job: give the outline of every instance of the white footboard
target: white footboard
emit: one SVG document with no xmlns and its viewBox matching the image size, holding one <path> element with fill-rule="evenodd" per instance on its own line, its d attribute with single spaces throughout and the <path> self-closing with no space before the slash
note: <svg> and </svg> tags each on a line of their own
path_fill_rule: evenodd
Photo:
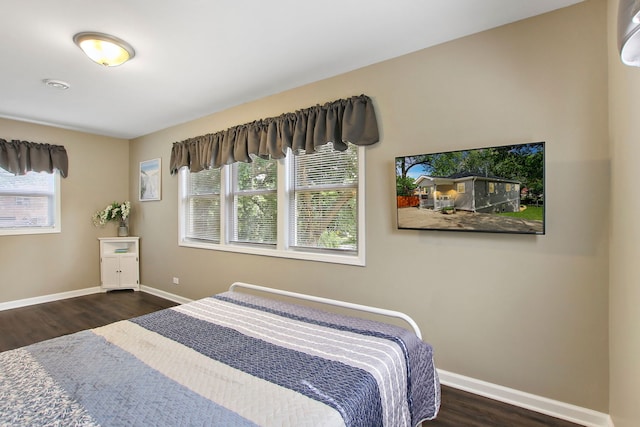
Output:
<svg viewBox="0 0 640 427">
<path fill-rule="evenodd" d="M 244 288 L 284 296 L 345 308 L 401 319 L 407 322 L 411 327 L 418 338 L 422 339 L 421 332 L 417 324 L 411 317 L 406 314 L 401 312 L 353 303 L 337 300 L 314 296 L 256 285 L 240 282 L 235 282 L 228 289 L 233 292 L 236 288 Z"/>
</svg>

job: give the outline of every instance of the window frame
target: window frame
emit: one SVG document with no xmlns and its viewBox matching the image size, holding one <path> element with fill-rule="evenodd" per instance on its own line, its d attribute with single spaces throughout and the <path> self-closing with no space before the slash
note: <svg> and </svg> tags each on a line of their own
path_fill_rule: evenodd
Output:
<svg viewBox="0 0 640 427">
<path fill-rule="evenodd" d="M 61 191 L 60 174 L 58 170 L 54 170 L 50 175 L 53 175 L 53 193 L 50 197 L 53 201 L 54 205 L 51 213 L 54 217 L 53 226 L 37 227 L 30 227 L 26 226 L 6 228 L 0 228 L 0 236 L 30 235 L 39 234 L 46 234 L 61 233 Z M 15 193 L 16 197 L 27 196 L 31 193 Z M 44 173 L 42 172 L 28 172 L 31 173 Z"/>
<path fill-rule="evenodd" d="M 231 214 L 231 209 L 229 196 L 232 192 L 232 176 L 231 165 L 225 165 L 221 167 L 221 186 L 220 207 L 221 212 L 220 231 L 221 238 L 219 243 L 213 243 L 187 238 L 186 233 L 187 226 L 186 221 L 185 203 L 189 171 L 185 166 L 178 171 L 178 246 L 238 253 L 294 259 L 360 266 L 365 266 L 366 229 L 365 214 L 365 147 L 356 145 L 358 162 L 357 208 L 358 236 L 357 251 L 346 251 L 326 249 L 304 249 L 292 247 L 289 222 L 291 209 L 293 205 L 290 201 L 293 196 L 291 174 L 294 155 L 290 152 L 285 158 L 277 160 L 277 239 L 275 246 L 255 243 L 232 242 L 229 237 L 232 232 L 229 228 L 232 224 L 226 217 Z"/>
</svg>

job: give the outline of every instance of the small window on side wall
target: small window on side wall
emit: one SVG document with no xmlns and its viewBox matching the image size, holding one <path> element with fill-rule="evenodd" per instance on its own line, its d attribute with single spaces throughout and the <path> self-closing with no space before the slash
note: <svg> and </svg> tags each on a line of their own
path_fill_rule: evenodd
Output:
<svg viewBox="0 0 640 427">
<path fill-rule="evenodd" d="M 0 235 L 39 234 L 60 232 L 60 181 L 58 172 L 51 173 L 43 172 L 29 172 L 24 175 L 14 175 L 0 168 Z"/>
</svg>

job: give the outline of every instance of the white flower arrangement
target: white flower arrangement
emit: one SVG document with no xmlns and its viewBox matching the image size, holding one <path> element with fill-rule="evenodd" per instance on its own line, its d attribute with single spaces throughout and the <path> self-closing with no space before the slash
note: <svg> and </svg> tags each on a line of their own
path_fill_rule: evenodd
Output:
<svg viewBox="0 0 640 427">
<path fill-rule="evenodd" d="M 125 222 L 128 217 L 130 213 L 131 207 L 130 201 L 125 201 L 121 203 L 114 202 L 106 206 L 104 210 L 100 210 L 94 213 L 92 220 L 95 227 L 104 226 L 107 222 L 112 221 Z"/>
</svg>

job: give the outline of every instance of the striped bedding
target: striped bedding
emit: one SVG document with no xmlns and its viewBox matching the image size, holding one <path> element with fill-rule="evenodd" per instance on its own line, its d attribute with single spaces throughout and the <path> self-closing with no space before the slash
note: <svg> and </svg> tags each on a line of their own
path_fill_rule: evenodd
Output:
<svg viewBox="0 0 640 427">
<path fill-rule="evenodd" d="M 432 348 L 404 329 L 381 323 L 344 316 L 237 292 L 228 292 L 133 319 L 50 340 L 0 354 L 0 425 L 165 426 L 209 425 L 230 426 L 415 426 L 436 416 L 440 401 L 440 388 L 432 357 Z"/>
</svg>

